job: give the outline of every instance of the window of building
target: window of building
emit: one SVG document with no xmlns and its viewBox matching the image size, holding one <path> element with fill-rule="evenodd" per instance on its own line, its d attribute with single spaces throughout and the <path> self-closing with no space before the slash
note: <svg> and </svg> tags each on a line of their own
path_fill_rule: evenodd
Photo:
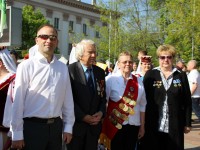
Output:
<svg viewBox="0 0 200 150">
<path fill-rule="evenodd" d="M 73 29 L 74 22 L 73 21 L 69 21 L 69 32 L 73 32 L 74 28 Z"/>
<path fill-rule="evenodd" d="M 54 27 L 57 29 L 59 29 L 59 18 L 54 18 Z"/>
<path fill-rule="evenodd" d="M 96 38 L 100 38 L 100 34 L 99 31 L 96 31 Z"/>
<path fill-rule="evenodd" d="M 87 25 L 85 24 L 83 24 L 83 34 L 86 35 L 87 35 Z"/>
</svg>

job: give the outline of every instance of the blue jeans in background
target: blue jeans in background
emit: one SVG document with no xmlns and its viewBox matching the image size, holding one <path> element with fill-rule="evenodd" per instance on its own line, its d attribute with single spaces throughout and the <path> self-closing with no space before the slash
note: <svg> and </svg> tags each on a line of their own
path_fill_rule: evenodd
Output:
<svg viewBox="0 0 200 150">
<path fill-rule="evenodd" d="M 192 98 L 192 109 L 195 114 L 198 118 L 199 122 L 200 120 L 200 98 Z"/>
</svg>

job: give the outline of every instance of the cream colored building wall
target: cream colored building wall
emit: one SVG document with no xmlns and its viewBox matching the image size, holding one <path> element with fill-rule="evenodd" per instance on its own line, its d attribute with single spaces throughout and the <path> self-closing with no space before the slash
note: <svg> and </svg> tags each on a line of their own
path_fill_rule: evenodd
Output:
<svg viewBox="0 0 200 150">
<path fill-rule="evenodd" d="M 93 38 L 96 36 L 96 32 L 94 29 L 90 29 L 89 25 L 91 20 L 97 25 L 102 26 L 102 24 L 100 20 L 100 16 L 98 13 L 77 8 L 63 4 L 61 4 L 46 0 L 15 0 L 12 2 L 12 6 L 15 7 L 19 8 L 23 8 L 24 5 L 31 5 L 36 9 L 40 9 L 40 10 L 45 17 L 49 20 L 52 25 L 54 25 L 54 18 L 59 18 L 59 28 L 58 33 L 59 43 L 58 47 L 65 58 L 68 58 L 69 43 L 72 43 L 69 36 L 74 34 L 68 32 L 69 28 L 69 21 L 73 21 L 74 23 L 74 33 L 82 34 L 83 32 L 83 24 L 87 24 L 87 36 L 84 38 Z M 91 5 L 79 2 L 80 4 L 90 8 L 92 6 Z M 77 21 L 77 17 L 81 18 L 81 21 L 78 23 Z M 47 10 L 51 12 L 48 14 Z"/>
</svg>

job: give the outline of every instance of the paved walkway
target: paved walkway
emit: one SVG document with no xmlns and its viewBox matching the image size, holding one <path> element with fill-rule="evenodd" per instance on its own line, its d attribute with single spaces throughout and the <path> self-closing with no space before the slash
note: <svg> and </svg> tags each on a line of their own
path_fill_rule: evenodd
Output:
<svg viewBox="0 0 200 150">
<path fill-rule="evenodd" d="M 192 129 L 190 133 L 186 134 L 185 135 L 185 150 L 200 150 L 200 123 L 197 119 L 195 115 L 193 114 L 192 118 L 196 121 L 192 123 Z"/>
</svg>

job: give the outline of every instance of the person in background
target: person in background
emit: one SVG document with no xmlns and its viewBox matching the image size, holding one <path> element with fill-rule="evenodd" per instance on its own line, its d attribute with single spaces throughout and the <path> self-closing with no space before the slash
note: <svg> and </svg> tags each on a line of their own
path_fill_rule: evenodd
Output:
<svg viewBox="0 0 200 150">
<path fill-rule="evenodd" d="M 147 51 L 143 50 L 140 50 L 138 53 L 138 57 L 137 57 L 139 62 L 138 65 L 136 73 L 140 73 L 141 71 L 141 57 L 147 55 Z"/>
<path fill-rule="evenodd" d="M 36 150 L 60 150 L 62 147 L 62 137 L 65 142 L 68 143 L 72 140 L 72 128 L 75 120 L 74 113 L 74 107 L 71 87 L 68 69 L 65 64 L 57 60 L 54 55 L 54 51 L 58 44 L 58 35 L 57 31 L 53 26 L 48 24 L 45 24 L 38 28 L 37 35 L 35 39 L 36 43 L 38 46 L 38 50 L 34 56 L 20 63 L 17 70 L 15 84 L 14 95 L 14 99 L 11 124 L 12 138 L 12 147 L 17 149 Z"/>
<path fill-rule="evenodd" d="M 107 112 L 106 116 L 103 122 L 103 127 L 102 132 L 100 138 L 100 143 L 106 146 L 107 149 L 112 150 L 132 150 L 136 147 L 136 143 L 139 139 L 143 137 L 145 132 L 144 128 L 145 112 L 146 100 L 145 93 L 142 81 L 140 78 L 138 78 L 131 73 L 132 69 L 133 63 L 132 55 L 128 52 L 122 52 L 118 58 L 118 66 L 119 70 L 116 73 L 106 77 L 106 97 L 108 101 L 108 105 Z"/>
<path fill-rule="evenodd" d="M 6 47 L 0 46 L 0 150 L 2 150 L 6 144 L 7 141 L 9 141 L 11 134 L 10 136 L 9 130 L 11 118 L 11 115 L 13 99 L 12 95 L 13 91 L 15 77 L 16 69 L 16 65 L 9 52 Z"/>
<path fill-rule="evenodd" d="M 151 56 L 149 56 L 145 55 L 147 56 L 142 56 L 141 59 L 141 72 L 139 72 L 135 74 L 136 76 L 141 78 L 143 81 L 143 78 L 147 71 L 151 69 L 152 66 L 151 61 Z"/>
<path fill-rule="evenodd" d="M 96 59 L 96 47 L 95 43 L 91 40 L 87 39 L 84 39 L 76 45 L 75 55 L 78 62 L 75 62 L 69 65 L 69 72 L 70 76 L 73 95 L 74 101 L 75 118 L 75 123 L 73 129 L 73 137 L 71 143 L 67 144 L 67 150 L 97 150 L 98 141 L 101 130 L 102 124 L 102 120 L 105 115 L 106 110 L 106 106 L 105 83 L 105 74 L 104 70 L 99 67 L 95 65 Z"/>
<path fill-rule="evenodd" d="M 132 74 L 136 74 L 137 68 L 137 63 L 135 62 L 133 62 Z"/>
<path fill-rule="evenodd" d="M 19 57 L 18 56 L 17 52 L 15 50 L 11 50 L 10 53 L 11 56 L 16 64 L 17 65 L 18 65 L 18 61 L 17 63 Z"/>
<path fill-rule="evenodd" d="M 177 70 L 178 69 L 182 71 L 182 69 L 183 69 L 185 65 L 183 61 L 182 60 L 178 60 L 176 63 Z"/>
<path fill-rule="evenodd" d="M 192 99 L 192 109 L 196 116 L 197 116 L 199 122 L 200 120 L 200 75 L 197 69 L 197 61 L 195 60 L 190 60 L 187 65 L 187 68 L 189 72 L 188 76 L 188 80 L 189 82 L 190 88 Z"/>
<path fill-rule="evenodd" d="M 156 150 L 184 150 L 184 133 L 189 133 L 191 129 L 191 115 L 192 111 L 191 100 L 191 93 L 190 93 L 188 81 L 186 73 L 178 70 L 177 68 L 173 66 L 173 62 L 175 57 L 176 51 L 174 47 L 170 45 L 160 45 L 157 50 L 157 54 L 159 63 L 159 66 L 153 69 L 148 71 L 145 75 L 143 81 L 145 89 L 147 101 L 145 117 L 145 135 L 142 143 L 141 150 L 147 150 L 151 149 Z"/>
<path fill-rule="evenodd" d="M 183 69 L 182 67 L 182 71 L 186 72 L 187 75 L 188 72 L 187 67 L 184 63 Z"/>
</svg>

